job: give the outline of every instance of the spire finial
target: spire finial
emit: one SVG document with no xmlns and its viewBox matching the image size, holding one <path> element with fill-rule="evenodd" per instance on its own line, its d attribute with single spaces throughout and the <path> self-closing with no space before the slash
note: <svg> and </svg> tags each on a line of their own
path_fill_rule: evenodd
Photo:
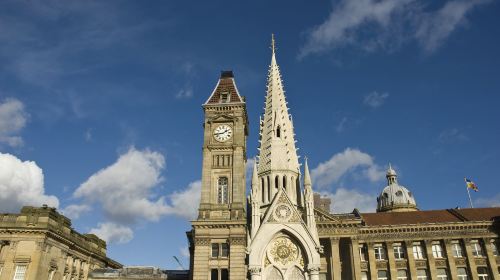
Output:
<svg viewBox="0 0 500 280">
<path fill-rule="evenodd" d="M 272 39 L 271 46 L 272 52 L 274 55 L 276 47 L 275 46 L 275 42 L 274 33 L 272 33 Z"/>
<path fill-rule="evenodd" d="M 307 187 L 305 186 L 311 187 L 312 184 L 310 176 L 308 164 L 307 157 L 305 157 L 304 176 L 304 186 Z"/>
</svg>

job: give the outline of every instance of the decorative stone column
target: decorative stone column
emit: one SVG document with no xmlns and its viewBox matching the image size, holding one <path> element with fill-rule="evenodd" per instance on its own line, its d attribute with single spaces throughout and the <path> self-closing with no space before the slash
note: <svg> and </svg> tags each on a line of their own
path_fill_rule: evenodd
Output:
<svg viewBox="0 0 500 280">
<path fill-rule="evenodd" d="M 354 277 L 354 279 L 358 280 L 361 279 L 361 261 L 359 251 L 359 241 L 354 236 L 352 239 L 351 237 L 352 255 L 352 266 Z"/>
<path fill-rule="evenodd" d="M 370 279 L 377 279 L 377 270 L 375 256 L 374 249 L 373 247 L 374 243 L 372 242 L 367 242 L 366 245 L 367 245 L 368 257 L 369 263 Z"/>
<path fill-rule="evenodd" d="M 309 279 L 312 280 L 319 280 L 319 275 L 320 267 L 318 266 L 308 266 Z"/>
<path fill-rule="evenodd" d="M 333 278 L 333 280 L 341 280 L 341 266 L 340 259 L 339 242 L 339 238 L 330 238 L 331 259 L 331 271 Z"/>
<path fill-rule="evenodd" d="M 405 246 L 407 255 L 408 267 L 409 269 L 410 279 L 417 279 L 417 273 L 415 261 L 413 253 L 413 240 L 406 240 L 405 242 Z"/>
<path fill-rule="evenodd" d="M 500 275 L 499 275 L 496 261 L 496 257 L 493 254 L 491 246 L 491 240 L 488 238 L 484 238 L 483 241 L 486 253 L 487 259 L 488 264 L 491 272 L 491 278 L 494 280 L 500 280 Z"/>
<path fill-rule="evenodd" d="M 386 252 L 388 259 L 389 269 L 390 275 L 390 279 L 397 279 L 397 272 L 395 258 L 394 253 L 394 249 L 393 242 L 386 242 Z"/>
<path fill-rule="evenodd" d="M 249 271 L 251 278 L 249 279 L 254 280 L 260 280 L 261 278 L 261 268 L 259 267 L 251 267 L 250 266 Z"/>
<path fill-rule="evenodd" d="M 467 257 L 467 261 L 469 269 L 469 276 L 470 274 L 472 280 L 479 280 L 477 273 L 477 267 L 475 261 L 475 257 L 473 256 L 472 249 L 470 245 L 470 241 L 472 241 L 468 238 L 467 238 L 462 241 L 464 241 L 464 245 Z"/>
<path fill-rule="evenodd" d="M 444 241 L 446 253 L 447 261 L 449 269 L 450 275 L 449 275 L 451 280 L 457 280 L 457 270 L 455 261 L 455 257 L 453 255 L 452 244 L 450 239 L 449 239 L 444 240 Z"/>
<path fill-rule="evenodd" d="M 427 261 L 427 265 L 429 269 L 430 280 L 431 279 L 437 279 L 436 276 L 435 259 L 433 255 L 432 248 L 432 240 L 426 240 L 424 241 L 425 245 Z"/>
</svg>

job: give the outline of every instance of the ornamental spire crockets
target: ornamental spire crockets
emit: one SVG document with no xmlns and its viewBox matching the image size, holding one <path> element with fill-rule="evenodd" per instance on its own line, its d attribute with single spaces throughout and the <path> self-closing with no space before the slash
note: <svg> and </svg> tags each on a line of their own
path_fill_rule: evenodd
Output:
<svg viewBox="0 0 500 280">
<path fill-rule="evenodd" d="M 265 172 L 270 172 L 273 170 L 291 171 L 299 174 L 299 165 L 295 145 L 293 124 L 288 109 L 279 67 L 276 61 L 276 49 L 274 36 L 273 34 L 271 43 L 272 55 L 271 63 L 269 67 L 267 82 L 267 93 L 265 103 L 263 118 L 261 119 L 260 136 L 260 150 L 258 172 L 260 177 Z"/>
</svg>

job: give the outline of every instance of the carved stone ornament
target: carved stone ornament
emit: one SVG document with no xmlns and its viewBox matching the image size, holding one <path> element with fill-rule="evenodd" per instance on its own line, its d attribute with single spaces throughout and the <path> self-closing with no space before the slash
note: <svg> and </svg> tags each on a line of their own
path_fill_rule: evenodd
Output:
<svg viewBox="0 0 500 280">
<path fill-rule="evenodd" d="M 475 263 L 477 264 L 475 265 L 482 266 L 486 265 L 486 259 L 484 258 L 476 258 Z"/>
<path fill-rule="evenodd" d="M 424 268 L 427 267 L 426 260 L 416 260 L 415 263 L 416 263 L 416 267 L 420 268 Z"/>
<path fill-rule="evenodd" d="M 287 222 L 290 218 L 292 214 L 292 210 L 289 205 L 285 204 L 278 204 L 273 213 L 276 220 L 282 222 Z"/>
<path fill-rule="evenodd" d="M 396 267 L 402 269 L 407 267 L 407 265 L 406 260 L 398 260 L 400 261 L 396 261 Z"/>
<path fill-rule="evenodd" d="M 365 269 L 364 270 L 368 269 L 368 263 L 366 262 L 361 262 L 361 269 Z"/>
<path fill-rule="evenodd" d="M 466 265 L 466 260 L 463 258 L 459 258 L 455 259 L 455 264 L 458 266 L 462 266 Z"/>
<path fill-rule="evenodd" d="M 195 245 L 200 246 L 206 246 L 210 245 L 210 239 L 208 238 L 195 238 Z"/>
<path fill-rule="evenodd" d="M 308 266 L 308 272 L 311 274 L 315 274 L 319 273 L 320 269 L 320 267 L 318 266 Z"/>
<path fill-rule="evenodd" d="M 261 268 L 259 267 L 250 267 L 249 269 L 249 273 L 252 275 L 260 275 L 261 271 Z"/>
<path fill-rule="evenodd" d="M 442 259 L 438 259 L 440 260 L 436 260 L 435 263 L 436 267 L 444 267 L 448 266 L 446 264 L 446 260 Z"/>
<path fill-rule="evenodd" d="M 387 267 L 387 263 L 384 261 L 380 261 L 376 262 L 376 268 L 379 269 L 386 269 Z"/>
<path fill-rule="evenodd" d="M 299 255 L 299 251 L 297 245 L 293 243 L 290 239 L 283 237 L 277 237 L 273 243 L 270 252 L 271 258 L 274 262 L 279 264 L 285 266 L 293 262 L 298 259 Z"/>
</svg>

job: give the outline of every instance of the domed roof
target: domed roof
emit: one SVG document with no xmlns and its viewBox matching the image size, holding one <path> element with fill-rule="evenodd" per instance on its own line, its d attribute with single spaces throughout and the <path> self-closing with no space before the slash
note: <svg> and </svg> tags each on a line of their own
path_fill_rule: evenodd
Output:
<svg viewBox="0 0 500 280">
<path fill-rule="evenodd" d="M 386 175 L 388 184 L 383 190 L 377 199 L 377 212 L 388 212 L 395 211 L 393 212 L 413 211 L 418 210 L 416 202 L 414 197 L 412 193 L 405 187 L 398 184 L 397 179 L 397 174 L 396 172 L 390 165 Z"/>
</svg>

